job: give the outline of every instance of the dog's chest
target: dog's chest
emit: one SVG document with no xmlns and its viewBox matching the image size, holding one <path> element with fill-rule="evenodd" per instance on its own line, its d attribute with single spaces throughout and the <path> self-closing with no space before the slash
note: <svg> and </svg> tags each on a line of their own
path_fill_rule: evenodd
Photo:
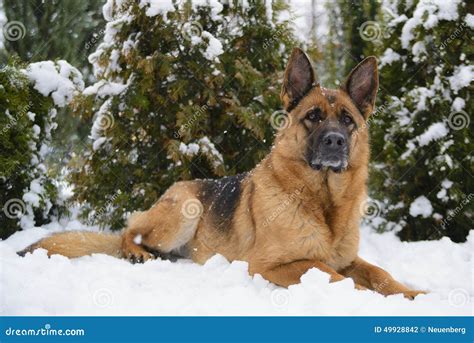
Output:
<svg viewBox="0 0 474 343">
<path fill-rule="evenodd" d="M 330 253 L 329 257 L 324 262 L 337 271 L 348 266 L 357 256 L 358 252 L 359 242 L 359 233 L 358 228 L 354 228 L 346 231 L 348 232 L 339 240 L 333 243 L 333 248 Z"/>
<path fill-rule="evenodd" d="M 295 251 L 302 254 L 301 258 L 316 259 L 321 260 L 336 265 L 344 264 L 348 261 L 351 262 L 357 253 L 358 243 L 358 233 L 353 230 L 347 230 L 346 234 L 336 239 L 333 230 L 325 225 L 314 223 L 310 223 L 307 227 L 302 229 L 299 234 L 294 236 L 295 247 Z"/>
<path fill-rule="evenodd" d="M 299 259 L 303 259 L 318 260 L 326 263 L 337 270 L 343 268 L 351 263 L 357 255 L 359 239 L 358 223 L 347 213 L 334 212 L 329 219 L 328 214 L 320 209 L 302 209 L 296 212 L 291 224 L 291 228 L 288 233 L 288 242 L 291 243 L 285 247 L 292 249 L 291 255 Z"/>
</svg>

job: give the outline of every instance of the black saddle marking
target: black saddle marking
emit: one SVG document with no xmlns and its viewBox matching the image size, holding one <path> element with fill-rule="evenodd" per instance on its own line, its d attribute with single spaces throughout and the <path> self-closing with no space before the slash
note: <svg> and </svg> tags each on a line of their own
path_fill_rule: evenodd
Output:
<svg viewBox="0 0 474 343">
<path fill-rule="evenodd" d="M 247 175 L 247 173 L 242 173 L 234 176 L 230 176 L 214 180 L 202 180 L 201 191 L 200 189 L 199 196 L 200 200 L 203 204 L 205 212 L 210 213 L 216 227 L 222 231 L 228 231 L 231 227 L 232 220 L 240 198 L 242 190 L 242 182 Z"/>
</svg>

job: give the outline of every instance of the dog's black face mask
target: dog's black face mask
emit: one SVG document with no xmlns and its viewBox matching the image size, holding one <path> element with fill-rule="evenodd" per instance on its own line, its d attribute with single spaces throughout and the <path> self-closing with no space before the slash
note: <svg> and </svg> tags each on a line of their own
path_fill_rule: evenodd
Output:
<svg viewBox="0 0 474 343">
<path fill-rule="evenodd" d="M 316 170 L 320 170 L 326 168 L 330 169 L 335 172 L 340 172 L 347 168 L 348 164 L 349 149 L 348 142 L 349 138 L 345 132 L 341 130 L 336 130 L 334 129 L 325 131 L 311 138 L 308 147 L 307 159 L 310 167 Z"/>
</svg>

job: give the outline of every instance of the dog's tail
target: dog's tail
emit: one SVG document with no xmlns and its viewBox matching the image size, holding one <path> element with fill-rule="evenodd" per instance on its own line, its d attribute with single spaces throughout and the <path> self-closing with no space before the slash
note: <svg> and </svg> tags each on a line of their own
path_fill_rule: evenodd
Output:
<svg viewBox="0 0 474 343">
<path fill-rule="evenodd" d="M 121 235 L 109 234 L 81 231 L 71 231 L 54 234 L 35 243 L 18 253 L 18 255 L 23 256 L 27 253 L 39 248 L 47 250 L 49 256 L 56 254 L 59 254 L 70 258 L 74 258 L 97 253 L 101 253 L 121 258 L 123 256 L 121 244 Z"/>
</svg>

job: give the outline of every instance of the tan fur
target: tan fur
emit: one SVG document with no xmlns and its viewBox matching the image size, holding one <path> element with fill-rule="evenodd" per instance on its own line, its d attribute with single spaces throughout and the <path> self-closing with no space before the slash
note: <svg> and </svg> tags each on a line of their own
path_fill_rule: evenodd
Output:
<svg viewBox="0 0 474 343">
<path fill-rule="evenodd" d="M 199 180 L 179 182 L 170 188 L 150 210 L 132 215 L 119 243 L 115 236 L 94 236 L 75 234 L 56 235 L 41 241 L 35 246 L 47 249 L 50 254 L 58 253 L 71 257 L 101 251 L 115 256 L 120 244 L 123 256 L 139 262 L 154 257 L 149 251 L 154 250 L 165 253 L 177 251 L 199 263 L 203 263 L 217 253 L 224 255 L 228 260 L 243 260 L 248 262 L 251 275 L 258 273 L 278 285 L 287 287 L 300 282 L 300 278 L 309 268 L 317 268 L 330 274 L 332 282 L 349 277 L 353 278 L 358 289 L 370 288 L 384 294 L 402 293 L 411 298 L 421 292 L 410 290 L 396 281 L 385 271 L 358 258 L 359 234 L 359 224 L 362 213 L 361 207 L 366 197 L 366 183 L 368 175 L 369 149 L 369 137 L 365 121 L 373 110 L 375 92 L 367 103 L 363 97 L 357 105 L 352 99 L 346 86 L 336 90 L 329 90 L 313 84 L 310 90 L 289 114 L 291 124 L 277 135 L 273 150 L 241 183 L 242 190 L 229 227 L 224 232 L 216 227 L 214 215 L 200 200 L 203 182 Z M 308 111 L 316 106 L 327 113 L 326 125 L 336 125 L 342 109 L 351 114 L 358 128 L 357 132 L 352 135 L 348 167 L 344 172 L 336 173 L 328 169 L 317 172 L 308 167 L 304 152 L 307 135 L 303 119 Z M 284 106 L 288 109 L 296 91 L 288 92 L 292 85 L 288 84 L 289 68 L 296 59 L 304 58 L 299 50 L 295 50 L 289 62 L 281 95 Z M 192 219 L 183 213 L 183 205 L 190 200 L 201 209 Z M 372 83 L 378 82 L 375 59 L 363 61 L 375 68 Z M 89 242 L 88 236 L 101 242 L 82 249 Z M 113 248 L 102 246 L 108 239 Z M 137 235 L 141 240 L 137 245 Z"/>
<path fill-rule="evenodd" d="M 103 253 L 120 258 L 123 257 L 121 246 L 121 235 L 87 232 L 71 231 L 55 234 L 43 239 L 37 243 L 29 247 L 21 252 L 22 255 L 28 252 L 32 252 L 36 249 L 41 248 L 47 250 L 49 256 L 56 254 L 63 255 L 72 258 L 79 257 L 96 253 Z"/>
<path fill-rule="evenodd" d="M 168 253 L 181 247 L 191 240 L 194 235 L 201 216 L 199 206 L 202 206 L 200 202 L 195 196 L 197 189 L 195 183 L 191 182 L 178 182 L 169 189 L 152 208 L 145 212 L 138 212 L 131 216 L 128 223 L 128 229 L 123 232 L 122 248 L 124 255 L 129 258 L 133 258 L 143 261 L 155 257 L 143 248 L 145 246 L 164 253 Z M 187 201 L 189 204 L 190 215 L 183 215 L 187 209 L 182 207 L 187 205 Z M 141 236 L 142 244 L 135 244 L 135 237 Z"/>
</svg>

